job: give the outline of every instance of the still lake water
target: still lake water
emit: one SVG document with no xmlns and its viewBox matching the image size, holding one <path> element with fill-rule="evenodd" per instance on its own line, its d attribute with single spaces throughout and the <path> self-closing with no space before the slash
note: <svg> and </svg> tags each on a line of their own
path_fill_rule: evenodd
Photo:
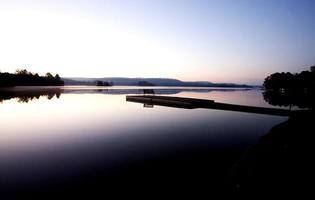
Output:
<svg viewBox="0 0 315 200">
<path fill-rule="evenodd" d="M 274 126 L 286 120 L 287 117 L 274 116 L 217 110 L 197 109 L 184 109 L 155 106 L 151 108 L 146 108 L 141 104 L 126 101 L 126 95 L 143 93 L 143 88 L 137 87 L 117 87 L 108 88 L 96 87 L 77 87 L 43 88 L 19 87 L 12 90 L 1 91 L 0 110 L 0 191 L 8 191 L 23 190 L 32 186 L 35 191 L 42 185 L 59 185 L 63 184 L 72 186 L 73 180 L 92 183 L 96 188 L 98 183 L 107 184 L 105 180 L 120 180 L 126 184 L 130 182 L 129 178 L 147 181 L 165 181 L 161 188 L 167 183 L 182 184 L 189 187 L 197 183 L 192 181 L 208 181 L 210 185 L 216 185 L 219 179 L 240 156 Z M 273 107 L 264 101 L 261 90 L 210 88 L 185 88 L 153 87 L 156 94 L 163 95 L 209 99 L 219 102 L 254 106 Z"/>
</svg>

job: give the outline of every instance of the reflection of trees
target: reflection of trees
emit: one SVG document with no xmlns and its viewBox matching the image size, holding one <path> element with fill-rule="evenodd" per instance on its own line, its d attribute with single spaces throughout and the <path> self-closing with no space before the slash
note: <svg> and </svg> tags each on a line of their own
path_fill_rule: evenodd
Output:
<svg viewBox="0 0 315 200">
<path fill-rule="evenodd" d="M 15 90 L 7 91 L 1 91 L 0 94 L 0 103 L 4 101 L 4 100 L 8 100 L 14 98 L 16 98 L 19 103 L 28 103 L 28 102 L 33 100 L 38 99 L 42 96 L 47 97 L 48 101 L 49 100 L 55 97 L 58 98 L 61 96 L 62 90 L 63 89 L 55 88 L 53 89 L 48 89 L 29 91 L 13 91 Z"/>
<path fill-rule="evenodd" d="M 314 92 L 310 91 L 283 91 L 285 92 L 277 91 L 268 91 L 268 90 L 263 93 L 264 100 L 270 104 L 276 106 L 297 106 L 300 108 L 314 108 L 315 98 Z"/>
<path fill-rule="evenodd" d="M 47 98 L 48 100 L 52 99 L 55 95 L 54 93 L 49 93 L 48 95 L 47 93 Z"/>
<path fill-rule="evenodd" d="M 28 96 L 30 97 L 26 96 L 21 96 L 23 97 L 17 97 L 17 101 L 20 103 L 29 103 L 27 102 L 31 101 L 36 98 L 37 99 L 40 97 L 38 96 L 39 97 L 35 96 Z"/>
</svg>

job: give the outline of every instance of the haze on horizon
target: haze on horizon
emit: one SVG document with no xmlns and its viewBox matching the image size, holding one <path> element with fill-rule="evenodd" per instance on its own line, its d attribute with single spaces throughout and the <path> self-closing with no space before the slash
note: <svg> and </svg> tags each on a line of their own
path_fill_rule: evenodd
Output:
<svg viewBox="0 0 315 200">
<path fill-rule="evenodd" d="M 309 0 L 275 0 L 271 1 L 249 0 L 237 0 L 182 1 L 176 0 L 172 1 L 162 0 L 111 1 L 91 0 L 81 1 L 61 0 L 49 1 L 45 0 L 39 1 L 32 0 L 26 1 L 11 0 L 5 1 L 0 0 L 0 70 L 12 72 L 19 68 L 25 68 L 33 72 L 45 73 L 48 71 L 66 77 L 162 77 L 175 78 L 188 81 L 197 80 L 219 82 L 228 82 L 252 84 L 260 84 L 267 75 L 279 71 L 300 72 L 315 64 L 315 1 Z"/>
</svg>

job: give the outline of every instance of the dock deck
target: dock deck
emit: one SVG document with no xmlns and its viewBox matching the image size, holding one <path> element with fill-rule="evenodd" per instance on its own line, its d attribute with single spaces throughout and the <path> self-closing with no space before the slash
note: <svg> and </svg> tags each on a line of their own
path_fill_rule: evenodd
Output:
<svg viewBox="0 0 315 200">
<path fill-rule="evenodd" d="M 263 114 L 281 116 L 289 116 L 292 111 L 289 110 L 274 108 L 259 107 L 251 106 L 239 105 L 235 104 L 219 103 L 212 100 L 201 99 L 189 98 L 176 97 L 166 96 L 142 95 L 135 95 L 131 96 L 126 96 L 126 101 L 139 103 L 143 103 L 147 107 L 153 107 L 153 105 L 165 106 L 170 107 L 189 109 L 203 108 L 206 109 L 213 109 L 231 111 L 245 112 L 248 113 Z"/>
</svg>

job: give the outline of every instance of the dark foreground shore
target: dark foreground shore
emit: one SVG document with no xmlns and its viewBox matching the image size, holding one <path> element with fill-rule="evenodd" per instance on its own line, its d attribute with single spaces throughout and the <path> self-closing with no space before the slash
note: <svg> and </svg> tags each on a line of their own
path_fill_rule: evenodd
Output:
<svg viewBox="0 0 315 200">
<path fill-rule="evenodd" d="M 309 195 L 312 191 L 312 183 L 313 165 L 314 157 L 312 152 L 314 152 L 313 135 L 315 132 L 315 116 L 313 111 L 294 111 L 288 120 L 272 128 L 269 133 L 264 136 L 254 145 L 235 163 L 231 169 L 227 179 L 228 184 L 225 188 L 228 193 L 234 196 L 272 195 L 276 194 L 283 196 L 299 195 L 300 197 Z"/>
</svg>

